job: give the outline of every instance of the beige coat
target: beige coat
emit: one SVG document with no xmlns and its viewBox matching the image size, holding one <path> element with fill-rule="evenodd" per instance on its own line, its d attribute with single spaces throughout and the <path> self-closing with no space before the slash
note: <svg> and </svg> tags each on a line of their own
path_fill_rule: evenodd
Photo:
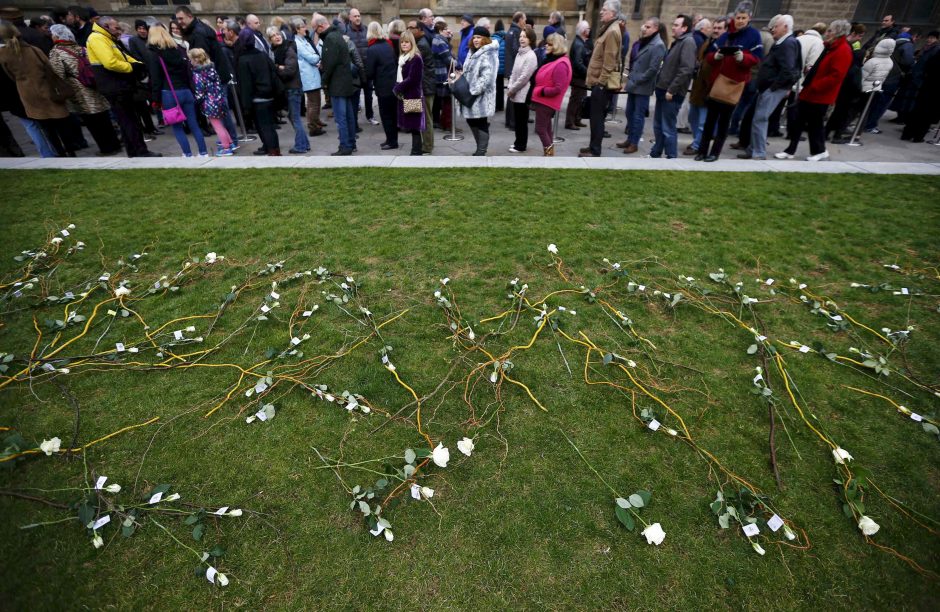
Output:
<svg viewBox="0 0 940 612">
<path fill-rule="evenodd" d="M 50 54 L 50 63 L 53 69 L 59 76 L 68 81 L 71 86 L 77 91 L 76 96 L 67 102 L 69 111 L 81 114 L 95 114 L 109 110 L 110 106 L 106 99 L 94 89 L 85 86 L 78 79 L 78 58 L 71 54 L 86 54 L 85 49 L 73 43 L 57 42 Z"/>
<path fill-rule="evenodd" d="M 0 66 L 16 84 L 18 92 L 28 118 L 36 120 L 59 119 L 67 117 L 69 113 L 65 104 L 51 100 L 53 88 L 46 71 L 49 60 L 42 51 L 17 39 L 16 43 L 6 45 L 0 48 Z"/>
<path fill-rule="evenodd" d="M 616 19 L 601 26 L 602 31 L 595 43 L 594 49 L 587 69 L 586 84 L 588 88 L 598 85 L 606 86 L 611 74 L 622 69 L 621 59 L 622 34 Z"/>
</svg>

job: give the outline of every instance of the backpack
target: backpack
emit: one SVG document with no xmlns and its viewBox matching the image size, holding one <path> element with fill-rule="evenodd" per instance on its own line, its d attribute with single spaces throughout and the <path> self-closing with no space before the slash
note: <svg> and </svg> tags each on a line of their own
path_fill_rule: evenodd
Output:
<svg viewBox="0 0 940 612">
<path fill-rule="evenodd" d="M 77 79 L 84 87 L 95 88 L 95 76 L 86 54 L 82 53 L 73 53 L 70 49 L 63 48 L 66 52 L 77 60 Z"/>
</svg>

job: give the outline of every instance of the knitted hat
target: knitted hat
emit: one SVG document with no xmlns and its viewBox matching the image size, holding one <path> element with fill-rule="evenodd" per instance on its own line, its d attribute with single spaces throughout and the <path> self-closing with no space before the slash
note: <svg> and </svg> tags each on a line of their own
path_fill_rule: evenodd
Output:
<svg viewBox="0 0 940 612">
<path fill-rule="evenodd" d="M 464 14 L 461 16 L 461 20 L 465 21 L 468 23 L 473 24 L 474 22 L 473 15 L 469 14 Z"/>
<path fill-rule="evenodd" d="M 472 36 L 480 36 L 489 38 L 491 35 L 488 29 L 484 27 L 480 26 L 475 26 L 472 32 Z"/>
<path fill-rule="evenodd" d="M 135 29 L 142 27 L 149 29 L 149 25 L 145 20 L 141 19 L 137 19 L 136 21 L 135 19 L 134 25 Z"/>
</svg>

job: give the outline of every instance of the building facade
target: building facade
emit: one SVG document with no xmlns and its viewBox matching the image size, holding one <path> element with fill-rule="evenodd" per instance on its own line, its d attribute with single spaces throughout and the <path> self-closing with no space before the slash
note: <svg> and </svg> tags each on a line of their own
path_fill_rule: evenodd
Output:
<svg viewBox="0 0 940 612">
<path fill-rule="evenodd" d="M 420 8 L 427 7 L 454 23 L 463 14 L 488 17 L 493 21 L 501 18 L 507 26 L 512 13 L 520 9 L 535 18 L 539 26 L 546 23 L 550 13 L 557 10 L 564 13 L 569 32 L 573 31 L 573 25 L 582 15 L 589 20 L 596 15 L 602 0 L 360 0 L 352 3 L 326 0 L 60 0 L 7 0 L 9 4 L 19 6 L 28 17 L 47 12 L 52 6 L 72 4 L 91 5 L 101 14 L 110 14 L 128 23 L 139 17 L 150 16 L 165 19 L 174 12 L 174 6 L 186 4 L 197 14 L 213 22 L 216 15 L 242 15 L 253 12 L 266 21 L 272 16 L 309 15 L 316 11 L 331 16 L 352 5 L 360 10 L 365 21 L 379 20 L 385 23 L 398 16 L 405 18 L 414 16 Z M 764 24 L 776 13 L 793 14 L 797 28 L 806 28 L 817 22 L 843 18 L 863 23 L 872 31 L 878 28 L 883 14 L 893 14 L 898 23 L 911 26 L 925 32 L 940 26 L 940 0 L 753 0 L 756 24 Z M 711 17 L 726 13 L 734 8 L 738 0 L 622 0 L 623 12 L 630 18 L 629 29 L 634 37 L 643 19 L 654 15 L 670 20 L 679 13 L 700 14 Z"/>
</svg>

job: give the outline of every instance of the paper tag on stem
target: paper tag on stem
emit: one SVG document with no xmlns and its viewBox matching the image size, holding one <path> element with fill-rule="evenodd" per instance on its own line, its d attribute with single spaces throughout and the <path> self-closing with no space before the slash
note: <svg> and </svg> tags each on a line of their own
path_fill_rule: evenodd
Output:
<svg viewBox="0 0 940 612">
<path fill-rule="evenodd" d="M 153 504 L 157 503 L 161 500 L 163 496 L 163 492 L 159 492 L 154 494 L 150 497 L 148 504 Z"/>
<path fill-rule="evenodd" d="M 784 524 L 783 520 L 776 514 L 775 514 L 767 521 L 767 525 L 769 529 L 774 532 L 778 531 Z"/>
<path fill-rule="evenodd" d="M 743 526 L 743 531 L 746 536 L 750 537 L 755 536 L 759 534 L 759 527 L 755 524 L 748 524 Z"/>
<path fill-rule="evenodd" d="M 92 526 L 92 530 L 97 530 L 110 522 L 111 516 L 106 514 L 94 522 Z"/>
<path fill-rule="evenodd" d="M 108 477 L 106 476 L 100 476 L 97 480 L 95 486 L 95 490 L 101 490 L 108 479 Z"/>
<path fill-rule="evenodd" d="M 648 428 L 652 430 L 652 431 L 656 431 L 660 428 L 661 424 L 655 418 L 648 423 Z"/>
</svg>

